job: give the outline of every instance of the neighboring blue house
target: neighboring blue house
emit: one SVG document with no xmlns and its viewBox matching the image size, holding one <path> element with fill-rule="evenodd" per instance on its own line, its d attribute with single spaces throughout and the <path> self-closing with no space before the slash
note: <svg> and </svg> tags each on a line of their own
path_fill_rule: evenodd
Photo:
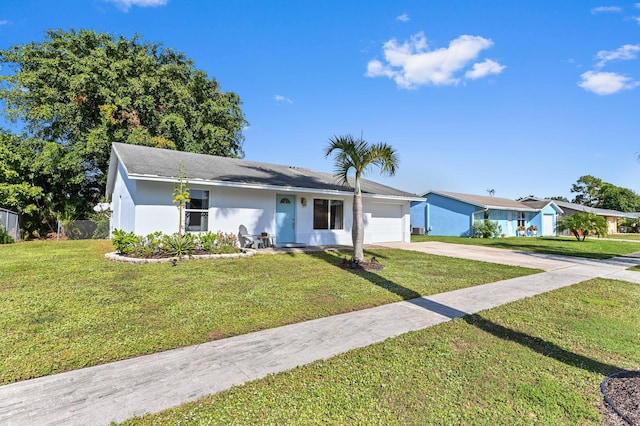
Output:
<svg viewBox="0 0 640 426">
<path fill-rule="evenodd" d="M 473 222 L 481 220 L 490 220 L 498 223 L 499 233 L 507 236 L 528 235 L 556 236 L 556 215 L 563 212 L 552 200 L 540 200 L 521 202 L 504 198 L 439 191 L 430 191 L 424 194 L 426 201 L 413 201 L 410 208 L 411 226 L 414 234 L 419 233 L 423 230 L 430 235 L 443 236 L 460 236 L 471 237 Z M 518 232 L 519 227 L 525 227 L 525 232 Z M 537 232 L 530 231 L 531 227 L 537 227 Z"/>
</svg>

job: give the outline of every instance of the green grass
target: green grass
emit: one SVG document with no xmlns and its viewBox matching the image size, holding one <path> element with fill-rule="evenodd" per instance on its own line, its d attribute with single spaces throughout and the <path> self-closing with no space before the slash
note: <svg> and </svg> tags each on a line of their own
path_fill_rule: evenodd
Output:
<svg viewBox="0 0 640 426">
<path fill-rule="evenodd" d="M 610 234 L 605 238 L 620 240 L 629 240 L 640 241 L 640 234 L 636 233 L 626 233 L 622 234 Z"/>
<path fill-rule="evenodd" d="M 170 263 L 139 265 L 116 263 L 104 259 L 104 254 L 113 250 L 109 241 L 67 241 L 63 242 L 31 242 L 0 246 L 2 269 L 0 276 L 0 384 L 8 383 L 207 341 L 412 298 L 529 274 L 536 270 L 428 255 L 418 252 L 395 250 L 377 250 L 366 253 L 367 257 L 374 255 L 387 267 L 379 273 L 351 272 L 336 266 L 346 254 L 321 253 L 257 256 L 241 259 L 182 261 L 174 268 Z"/>
<path fill-rule="evenodd" d="M 486 238 L 475 238 L 432 236 L 412 236 L 412 242 L 428 242 L 433 241 L 462 244 L 488 246 L 498 248 L 531 252 L 563 255 L 599 259 L 604 259 L 640 251 L 640 246 L 639 242 L 617 241 L 604 239 L 588 238 L 584 241 L 579 241 L 571 237 L 534 237 Z"/>
<path fill-rule="evenodd" d="M 596 279 L 416 332 L 259 380 L 158 414 L 129 420 L 126 425 L 195 424 L 296 424 L 465 425 L 596 425 L 601 423 L 600 405 L 602 401 L 599 384 L 607 375 L 619 369 L 640 369 L 640 354 L 637 343 L 640 327 L 640 286 L 619 281 Z"/>
</svg>

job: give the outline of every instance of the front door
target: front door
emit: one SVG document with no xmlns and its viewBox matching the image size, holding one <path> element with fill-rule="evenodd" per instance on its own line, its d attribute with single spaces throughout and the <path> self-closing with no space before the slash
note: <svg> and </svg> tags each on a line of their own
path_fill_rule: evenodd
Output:
<svg viewBox="0 0 640 426">
<path fill-rule="evenodd" d="M 295 195 L 276 195 L 276 240 L 277 244 L 288 243 L 295 243 Z"/>
</svg>

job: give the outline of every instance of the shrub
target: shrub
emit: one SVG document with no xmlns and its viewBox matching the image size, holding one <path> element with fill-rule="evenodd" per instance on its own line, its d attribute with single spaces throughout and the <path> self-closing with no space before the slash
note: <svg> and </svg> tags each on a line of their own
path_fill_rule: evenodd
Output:
<svg viewBox="0 0 640 426">
<path fill-rule="evenodd" d="M 1 227 L 0 228 L 0 244 L 10 244 L 15 242 L 13 238 Z"/>
<path fill-rule="evenodd" d="M 210 253 L 215 251 L 218 247 L 219 243 L 218 238 L 218 233 L 209 232 L 202 234 L 198 236 L 198 244 L 199 248 Z"/>
<path fill-rule="evenodd" d="M 182 235 L 176 233 L 170 236 L 166 234 L 162 240 L 162 250 L 166 253 L 172 256 L 179 257 L 191 255 L 196 248 L 196 243 L 194 235 L 189 233 Z"/>
<path fill-rule="evenodd" d="M 91 239 L 107 239 L 109 235 L 109 217 L 104 214 L 97 213 L 90 216 L 89 220 L 95 224 L 95 228 L 92 234 Z"/>
<path fill-rule="evenodd" d="M 489 220 L 477 220 L 473 225 L 473 236 L 476 237 L 488 238 L 492 238 L 498 234 L 498 222 L 493 222 Z"/>
<path fill-rule="evenodd" d="M 118 254 L 128 255 L 132 253 L 140 244 L 140 237 L 136 236 L 132 231 L 128 233 L 122 230 L 114 229 L 113 234 L 112 243 L 115 249 Z"/>
<path fill-rule="evenodd" d="M 219 243 L 218 248 L 222 250 L 227 250 L 223 252 L 235 251 L 236 248 L 238 248 L 238 240 L 236 235 L 232 233 L 223 233 L 222 231 L 218 231 L 217 235 Z"/>
</svg>

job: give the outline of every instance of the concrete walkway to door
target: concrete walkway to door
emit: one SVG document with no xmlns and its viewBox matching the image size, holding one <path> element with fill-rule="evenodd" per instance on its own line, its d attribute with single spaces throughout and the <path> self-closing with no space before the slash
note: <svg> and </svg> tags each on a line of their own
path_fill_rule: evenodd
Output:
<svg viewBox="0 0 640 426">
<path fill-rule="evenodd" d="M 640 257 L 628 256 L 599 261 L 584 259 L 530 256 L 501 250 L 499 254 L 476 247 L 466 252 L 461 246 L 428 248 L 417 242 L 402 248 L 446 252 L 467 253 L 468 257 L 502 263 L 508 258 L 525 266 L 541 267 L 544 258 L 546 272 L 453 291 L 291 325 L 83 369 L 0 386 L 0 425 L 99 425 L 165 409 L 260 378 L 381 341 L 414 330 L 420 330 L 459 317 L 597 277 L 615 278 L 640 283 L 640 273 L 624 271 L 629 267 L 640 263 Z"/>
</svg>

